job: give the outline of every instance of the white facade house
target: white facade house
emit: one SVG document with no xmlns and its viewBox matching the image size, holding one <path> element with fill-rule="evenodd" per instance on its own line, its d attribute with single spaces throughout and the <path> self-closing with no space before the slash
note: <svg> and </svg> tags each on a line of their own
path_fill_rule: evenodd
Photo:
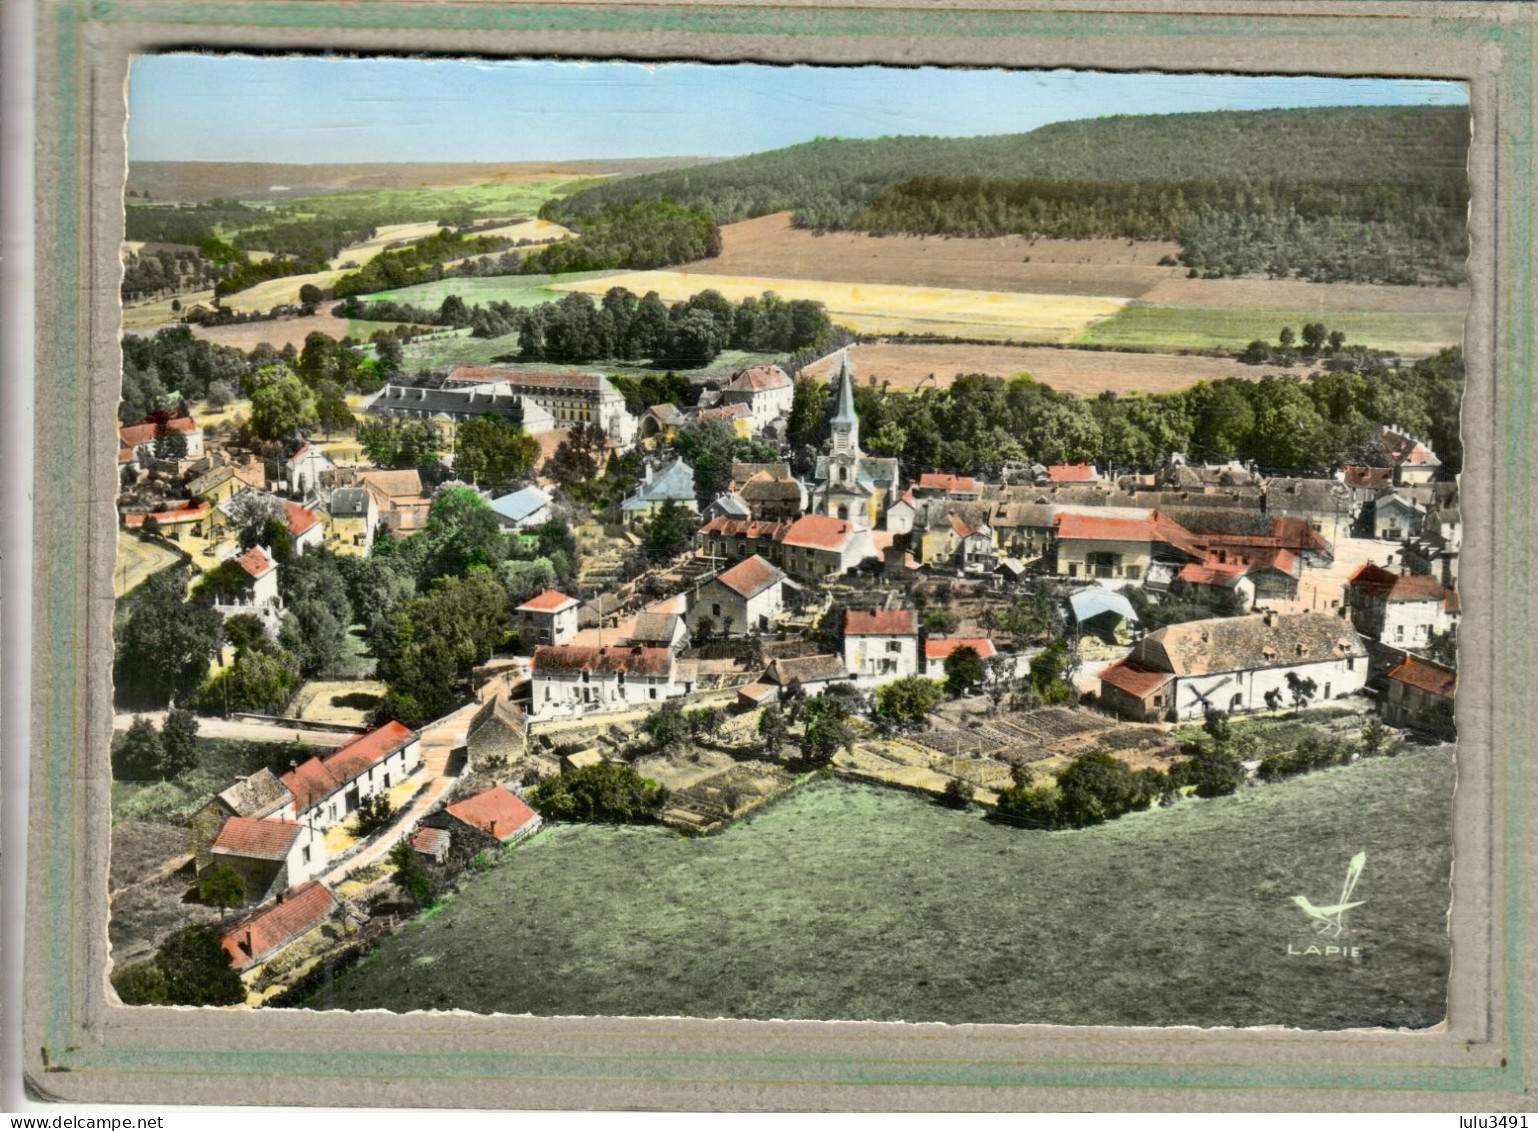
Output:
<svg viewBox="0 0 1538 1131">
<path fill-rule="evenodd" d="M 421 764 L 420 735 L 394 720 L 325 755 L 314 756 L 293 765 L 280 778 L 293 799 L 276 815 L 310 826 L 322 833 L 349 817 L 363 799 L 388 790 L 408 778 Z"/>
<path fill-rule="evenodd" d="M 1401 649 L 1415 650 L 1427 647 L 1434 636 L 1446 634 L 1456 626 L 1461 615 L 1457 592 L 1445 587 L 1438 577 L 1424 574 L 1394 573 L 1369 562 L 1360 567 L 1352 576 L 1345 590 L 1346 603 L 1356 629 L 1369 639 Z"/>
<path fill-rule="evenodd" d="M 719 404 L 743 404 L 748 407 L 751 428 L 754 433 L 761 433 L 766 426 L 778 418 L 789 414 L 794 397 L 794 381 L 777 365 L 757 365 L 738 371 L 721 391 Z"/>
<path fill-rule="evenodd" d="M 269 636 L 276 638 L 284 608 L 278 588 L 278 567 L 269 550 L 262 547 L 254 547 L 233 558 L 243 572 L 243 586 L 239 592 L 220 594 L 212 607 L 226 619 L 238 615 L 251 615 L 260 620 Z"/>
<path fill-rule="evenodd" d="M 327 454 L 316 445 L 305 443 L 283 461 L 283 477 L 288 493 L 299 498 L 307 497 L 319 490 L 322 473 L 335 471 L 335 464 Z"/>
<path fill-rule="evenodd" d="M 844 628 L 844 666 L 857 682 L 867 686 L 919 674 L 922 669 L 919 650 L 918 614 L 915 609 L 877 610 L 850 609 L 846 613 Z"/>
<path fill-rule="evenodd" d="M 689 630 L 697 637 L 701 621 L 708 618 L 714 632 L 721 635 L 751 634 L 768 631 L 775 616 L 782 609 L 785 574 L 771 563 L 756 554 L 730 567 L 700 587 L 687 615 Z"/>
<path fill-rule="evenodd" d="M 617 647 L 567 644 L 536 647 L 532 662 L 531 719 L 658 704 L 664 700 L 688 694 L 694 689 L 697 677 L 697 664 L 679 660 L 669 648 L 642 645 Z"/>
<path fill-rule="evenodd" d="M 547 589 L 520 605 L 515 611 L 516 625 L 521 642 L 526 646 L 557 645 L 566 643 L 575 637 L 578 631 L 578 619 L 579 601 L 555 589 Z"/>
<path fill-rule="evenodd" d="M 1305 702 L 1316 704 L 1362 691 L 1368 676 L 1367 646 L 1349 622 L 1340 617 L 1317 613 L 1284 614 L 1265 613 L 1174 624 L 1150 633 L 1134 646 L 1130 655 L 1100 672 L 1102 705 L 1126 717 L 1141 719 L 1200 719 L 1209 711 L 1238 712 L 1278 709 L 1295 705 L 1295 692 L 1313 684 Z"/>
<path fill-rule="evenodd" d="M 220 867 L 233 871 L 242 881 L 247 901 L 260 901 L 270 892 L 280 892 L 299 885 L 323 872 L 330 861 L 322 832 L 307 823 L 277 818 L 231 816 L 225 820 L 207 852 L 209 863 L 205 871 Z"/>
</svg>

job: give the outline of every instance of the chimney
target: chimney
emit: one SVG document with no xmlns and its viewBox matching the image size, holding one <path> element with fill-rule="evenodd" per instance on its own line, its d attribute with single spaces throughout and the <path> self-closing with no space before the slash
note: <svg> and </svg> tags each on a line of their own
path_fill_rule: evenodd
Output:
<svg viewBox="0 0 1538 1131">
<path fill-rule="evenodd" d="M 276 904 L 281 905 L 284 901 L 285 893 L 280 891 L 276 897 Z"/>
<path fill-rule="evenodd" d="M 254 955 L 252 933 L 248 927 L 243 933 L 243 937 L 239 941 L 239 946 L 248 955 Z"/>
<path fill-rule="evenodd" d="M 491 818 L 488 832 L 494 837 L 496 836 L 497 818 Z"/>
<path fill-rule="evenodd" d="M 1274 610 L 1267 610 L 1263 615 L 1263 621 L 1266 627 L 1275 627 L 1277 622 L 1276 619 L 1276 614 Z"/>
</svg>

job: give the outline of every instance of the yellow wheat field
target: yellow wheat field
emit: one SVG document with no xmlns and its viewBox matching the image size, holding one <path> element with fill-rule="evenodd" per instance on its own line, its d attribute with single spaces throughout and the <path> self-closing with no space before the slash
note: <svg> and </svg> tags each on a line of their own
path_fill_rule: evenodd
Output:
<svg viewBox="0 0 1538 1131">
<path fill-rule="evenodd" d="M 1067 342 L 1091 324 L 1116 313 L 1130 300 L 1119 298 L 1001 292 L 952 288 L 712 275 L 672 271 L 644 271 L 551 285 L 556 289 L 599 295 L 618 285 L 639 295 L 654 290 L 668 303 L 682 301 L 703 290 L 714 289 L 733 302 L 771 290 L 786 300 L 808 299 L 824 303 L 833 321 L 860 332 L 928 334 L 996 340 Z"/>
</svg>

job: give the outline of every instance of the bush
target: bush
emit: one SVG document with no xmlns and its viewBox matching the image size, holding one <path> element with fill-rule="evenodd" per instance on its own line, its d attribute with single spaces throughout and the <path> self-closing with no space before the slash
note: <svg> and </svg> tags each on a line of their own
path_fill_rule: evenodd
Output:
<svg viewBox="0 0 1538 1131">
<path fill-rule="evenodd" d="M 1207 798 L 1232 794 L 1247 780 L 1245 771 L 1237 756 L 1210 746 L 1201 746 L 1187 759 L 1172 766 L 1169 775 L 1171 784 L 1176 787 L 1191 786 L 1198 797 Z"/>
<path fill-rule="evenodd" d="M 368 837 L 388 826 L 395 815 L 396 810 L 390 805 L 387 795 L 382 792 L 365 797 L 361 800 L 356 811 L 353 829 L 354 835 L 360 838 Z"/>
<path fill-rule="evenodd" d="M 187 927 L 172 935 L 158 950 L 154 962 L 165 981 L 166 991 L 165 1004 L 214 1006 L 236 1004 L 246 1001 L 246 991 L 222 947 L 219 932 L 213 927 L 199 924 Z"/>
<path fill-rule="evenodd" d="M 393 881 L 400 889 L 413 897 L 419 905 L 426 903 L 432 896 L 431 880 L 424 866 L 408 842 L 402 840 L 395 844 L 388 855 L 389 862 L 394 866 Z"/>
<path fill-rule="evenodd" d="M 169 1005 L 168 988 L 165 977 L 154 960 L 150 959 L 118 968 L 111 976 L 111 983 L 124 1005 Z"/>
<path fill-rule="evenodd" d="M 975 794 L 974 788 L 970 783 L 958 778 L 952 778 L 947 781 L 943 791 L 943 799 L 946 804 L 956 809 L 965 809 L 973 802 Z"/>
<path fill-rule="evenodd" d="M 546 819 L 614 823 L 628 823 L 648 820 L 665 802 L 668 792 L 650 779 L 642 778 L 631 766 L 621 763 L 603 761 L 548 779 L 529 791 L 527 800 Z"/>
</svg>

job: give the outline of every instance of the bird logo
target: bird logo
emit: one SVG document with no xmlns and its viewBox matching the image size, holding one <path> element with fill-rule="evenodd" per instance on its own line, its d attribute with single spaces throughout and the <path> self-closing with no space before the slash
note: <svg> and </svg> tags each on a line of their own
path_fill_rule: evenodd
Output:
<svg viewBox="0 0 1538 1131">
<path fill-rule="evenodd" d="M 1314 926 L 1316 933 L 1338 939 L 1344 930 L 1343 917 L 1347 911 L 1363 905 L 1366 901 L 1352 901 L 1351 897 L 1359 880 L 1366 861 L 1366 851 L 1359 853 L 1351 859 L 1341 893 L 1336 904 L 1322 907 L 1316 906 L 1304 895 L 1294 895 L 1291 900 L 1308 915 Z"/>
</svg>

